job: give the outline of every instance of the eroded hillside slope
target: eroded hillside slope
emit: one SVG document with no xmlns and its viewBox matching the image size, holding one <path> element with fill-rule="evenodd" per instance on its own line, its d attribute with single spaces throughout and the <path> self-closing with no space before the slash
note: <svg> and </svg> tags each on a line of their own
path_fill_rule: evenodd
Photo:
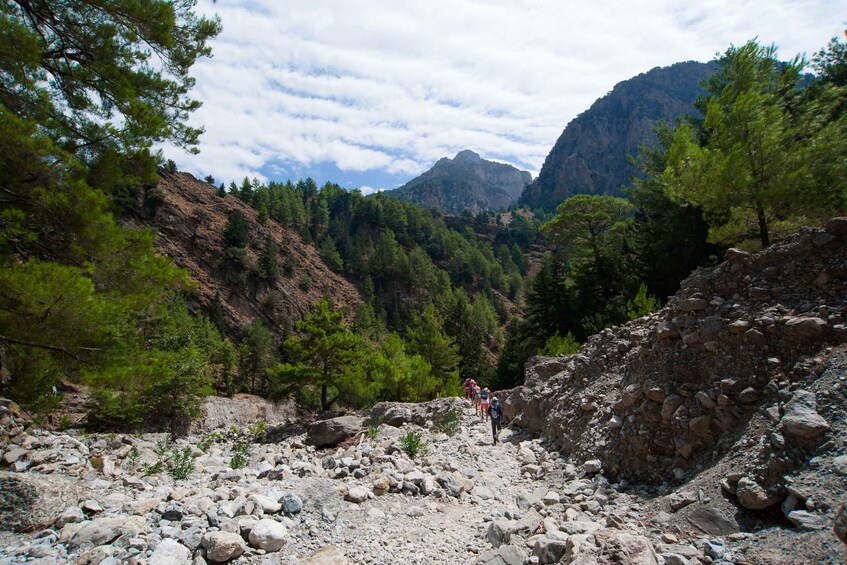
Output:
<svg viewBox="0 0 847 565">
<path fill-rule="evenodd" d="M 699 270 L 683 282 L 681 289 L 660 312 L 594 336 L 576 355 L 531 359 L 525 385 L 501 393 L 508 418 L 541 434 L 576 461 L 599 459 L 607 475 L 641 483 L 680 485 L 687 481 L 721 501 L 725 518 L 742 509 L 736 517 L 742 522 L 756 512 L 776 509 L 773 517 L 801 528 L 826 528 L 832 513 L 844 501 L 845 443 L 847 436 L 847 329 L 847 218 L 835 218 L 822 229 L 805 229 L 793 238 L 754 255 L 730 249 L 725 262 L 715 268 Z M 730 532 L 740 527 L 732 518 Z"/>
<path fill-rule="evenodd" d="M 361 301 L 358 290 L 345 279 L 328 268 L 313 246 L 305 244 L 295 231 L 284 228 L 270 218 L 264 225 L 259 223 L 256 210 L 232 196 L 219 197 L 214 186 L 196 179 L 191 174 L 160 171 L 161 179 L 158 185 L 164 197 L 151 217 L 131 221 L 137 227 L 152 227 L 158 234 L 156 244 L 162 253 L 172 258 L 178 266 L 186 268 L 198 285 L 194 296 L 204 309 L 219 308 L 213 303 L 220 301 L 220 312 L 225 323 L 233 330 L 239 330 L 260 317 L 269 328 L 280 330 L 286 320 L 293 322 L 301 318 L 320 297 L 330 295 L 338 307 L 354 305 Z M 223 233 L 230 214 L 236 210 L 240 210 L 249 223 L 249 243 L 246 252 L 249 263 L 255 266 L 267 239 L 271 238 L 281 251 L 277 257 L 279 278 L 273 283 L 262 282 L 252 271 L 246 274 L 246 284 L 236 285 L 228 282 L 227 271 L 222 266 L 225 250 Z M 290 274 L 283 268 L 287 254 L 296 266 Z"/>
</svg>

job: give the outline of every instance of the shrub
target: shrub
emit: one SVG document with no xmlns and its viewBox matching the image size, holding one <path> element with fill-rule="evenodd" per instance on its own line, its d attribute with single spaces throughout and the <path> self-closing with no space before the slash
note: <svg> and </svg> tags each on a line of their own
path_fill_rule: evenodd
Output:
<svg viewBox="0 0 847 565">
<path fill-rule="evenodd" d="M 250 445 L 245 442 L 237 442 L 233 448 L 233 455 L 229 467 L 236 470 L 245 467 L 248 461 L 249 451 Z"/>
<path fill-rule="evenodd" d="M 195 469 L 194 457 L 190 447 L 187 447 L 181 451 L 175 449 L 171 453 L 171 461 L 170 470 L 172 477 L 176 480 L 181 480 L 187 478 Z"/>
<path fill-rule="evenodd" d="M 412 432 L 411 431 L 401 438 L 401 443 L 404 451 L 412 458 L 416 457 L 417 455 L 426 452 L 426 447 L 424 441 L 420 433 Z"/>
<path fill-rule="evenodd" d="M 368 436 L 370 439 L 374 439 L 377 437 L 378 433 L 378 427 L 373 425 L 369 425 L 368 428 Z"/>
</svg>

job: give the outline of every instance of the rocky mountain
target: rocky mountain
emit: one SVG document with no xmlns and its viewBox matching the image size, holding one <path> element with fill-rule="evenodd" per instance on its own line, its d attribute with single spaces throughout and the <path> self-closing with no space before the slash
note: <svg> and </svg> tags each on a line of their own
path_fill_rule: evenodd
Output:
<svg viewBox="0 0 847 565">
<path fill-rule="evenodd" d="M 386 193 L 403 200 L 416 203 L 424 207 L 437 210 L 443 213 L 457 215 L 465 210 L 475 215 L 482 211 L 506 208 L 518 199 L 524 189 L 532 180 L 530 173 L 519 170 L 511 165 L 485 160 L 471 150 L 465 150 L 458 153 L 453 159 L 441 158 L 431 169 L 400 187 Z"/>
<path fill-rule="evenodd" d="M 620 194 L 621 185 L 627 184 L 637 170 L 628 163 L 627 155 L 636 155 L 638 145 L 652 142 L 652 130 L 657 121 L 664 120 L 672 123 L 676 117 L 694 113 L 693 101 L 702 93 L 699 82 L 709 77 L 714 69 L 713 63 L 706 64 L 692 61 L 654 69 L 618 84 L 607 94 L 568 124 L 547 157 L 537 177 L 521 196 L 521 203 L 529 207 L 551 210 L 572 194 Z"/>
<path fill-rule="evenodd" d="M 157 234 L 156 247 L 177 265 L 186 269 L 197 284 L 191 299 L 207 312 L 216 311 L 228 328 L 236 333 L 259 317 L 269 329 L 281 330 L 284 323 L 299 320 L 321 296 L 330 295 L 338 307 L 358 304 L 361 300 L 357 289 L 344 278 L 330 270 L 321 259 L 314 246 L 305 244 L 295 231 L 284 228 L 271 219 L 261 225 L 254 209 L 231 195 L 219 197 L 215 187 L 188 174 L 160 171 L 161 179 L 157 186 L 161 199 L 152 212 L 131 218 L 127 223 L 139 228 L 152 228 Z M 243 285 L 232 284 L 230 275 L 222 265 L 225 249 L 223 233 L 230 215 L 238 209 L 248 221 L 248 244 L 245 250 L 249 265 L 255 266 L 266 242 L 269 238 L 281 249 L 277 258 L 279 278 L 271 283 L 260 281 L 253 269 L 245 273 Z"/>
<path fill-rule="evenodd" d="M 821 229 L 810 229 L 754 255 L 731 249 L 722 265 L 694 272 L 660 312 L 593 336 L 576 355 L 551 358 L 534 358 L 528 366 L 525 385 L 503 392 L 504 410 L 515 423 L 535 431 L 576 460 L 595 460 L 609 475 L 638 484 L 677 485 L 676 498 L 671 497 L 667 524 L 720 536 L 749 531 L 764 522 L 779 527 L 746 535 L 747 562 L 783 562 L 779 551 L 789 552 L 796 562 L 820 562 L 838 545 L 830 531 L 845 490 L 847 413 L 847 218 L 836 218 Z M 668 508 L 656 503 L 653 510 L 668 512 Z M 804 555 L 790 553 L 804 546 Z"/>
</svg>

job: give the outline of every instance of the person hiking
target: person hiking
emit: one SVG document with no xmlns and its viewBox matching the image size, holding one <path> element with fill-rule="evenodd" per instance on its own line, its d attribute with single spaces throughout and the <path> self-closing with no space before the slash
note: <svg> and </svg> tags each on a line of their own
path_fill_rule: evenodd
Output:
<svg viewBox="0 0 847 565">
<path fill-rule="evenodd" d="M 499 443 L 499 434 L 502 428 L 502 423 L 503 417 L 502 408 L 498 401 L 497 397 L 493 397 L 487 411 L 491 421 L 493 439 L 493 443 L 495 444 Z"/>
<path fill-rule="evenodd" d="M 468 376 L 465 381 L 465 394 L 466 398 L 472 401 L 473 399 L 473 390 L 474 380 Z"/>
<path fill-rule="evenodd" d="M 491 397 L 491 393 L 487 386 L 481 390 L 480 395 L 480 409 L 481 415 L 485 421 L 489 416 L 488 408 L 489 409 Z"/>
<path fill-rule="evenodd" d="M 476 413 L 480 415 L 480 398 L 481 390 L 478 385 L 474 384 L 473 389 L 473 402 Z"/>
</svg>

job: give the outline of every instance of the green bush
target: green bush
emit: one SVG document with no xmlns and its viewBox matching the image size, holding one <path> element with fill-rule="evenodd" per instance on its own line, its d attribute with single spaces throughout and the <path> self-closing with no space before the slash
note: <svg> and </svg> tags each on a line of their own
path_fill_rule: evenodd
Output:
<svg viewBox="0 0 847 565">
<path fill-rule="evenodd" d="M 187 447 L 181 451 L 175 449 L 171 451 L 170 466 L 170 470 L 172 477 L 176 480 L 181 480 L 187 478 L 195 469 L 194 457 L 190 447 Z"/>
<path fill-rule="evenodd" d="M 405 452 L 412 458 L 416 457 L 419 454 L 426 452 L 426 446 L 421 434 L 419 433 L 411 431 L 401 438 L 401 444 Z"/>
<path fill-rule="evenodd" d="M 233 448 L 233 455 L 230 461 L 230 468 L 238 470 L 245 467 L 248 461 L 250 445 L 245 442 L 237 442 Z"/>
</svg>

